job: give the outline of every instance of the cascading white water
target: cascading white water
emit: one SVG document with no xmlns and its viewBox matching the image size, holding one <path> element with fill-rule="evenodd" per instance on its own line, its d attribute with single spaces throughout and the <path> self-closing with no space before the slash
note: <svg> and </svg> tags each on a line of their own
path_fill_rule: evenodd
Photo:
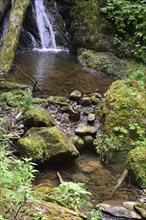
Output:
<svg viewBox="0 0 146 220">
<path fill-rule="evenodd" d="M 45 10 L 45 6 L 44 5 L 43 0 L 35 0 L 36 19 L 38 29 L 40 37 L 42 49 L 49 49 L 47 48 L 55 49 L 57 48 L 55 39 L 55 35 L 50 21 L 49 17 L 46 12 Z"/>
</svg>

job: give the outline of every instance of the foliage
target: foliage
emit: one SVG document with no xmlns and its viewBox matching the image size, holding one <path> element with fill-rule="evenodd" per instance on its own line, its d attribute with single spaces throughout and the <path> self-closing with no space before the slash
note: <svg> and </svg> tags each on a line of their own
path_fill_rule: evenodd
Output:
<svg viewBox="0 0 146 220">
<path fill-rule="evenodd" d="M 130 50 L 131 51 L 133 55 L 134 54 L 136 58 L 141 59 L 145 62 L 146 62 L 146 22 L 145 18 L 146 10 L 146 1 L 144 0 L 135 0 L 137 1 L 129 0 L 108 0 L 106 1 L 106 5 L 103 9 L 102 7 L 102 12 L 106 13 L 109 19 L 114 23 L 116 31 L 115 42 L 117 46 L 125 48 L 125 54 L 128 47 L 128 54 Z"/>
<path fill-rule="evenodd" d="M 129 152 L 126 164 L 130 174 L 131 174 L 132 177 L 137 183 L 141 188 L 146 188 L 146 148 L 144 144 L 144 146 L 140 146 L 136 145 L 139 146 Z"/>
<path fill-rule="evenodd" d="M 24 90 L 18 90 L 11 92 L 6 92 L 1 94 L 0 97 L 0 101 L 5 102 L 6 102 L 6 104 L 12 107 L 18 107 L 21 111 L 25 111 L 31 109 L 32 105 L 32 90 L 30 89 L 25 89 L 27 90 L 22 91 Z"/>
<path fill-rule="evenodd" d="M 90 220 L 100 220 L 101 218 L 101 213 L 100 211 L 96 211 L 93 206 L 89 200 L 90 200 L 91 193 L 85 189 L 85 185 L 82 183 L 66 182 L 62 182 L 59 186 L 59 187 L 54 188 L 52 192 L 51 193 L 51 198 L 54 198 L 56 202 L 57 200 L 60 206 L 60 203 L 67 207 L 67 208 L 75 210 L 75 211 L 84 212 L 83 206 L 84 207 L 85 205 L 87 210 L 88 208 L 88 211 L 84 214 L 87 214 Z"/>
</svg>

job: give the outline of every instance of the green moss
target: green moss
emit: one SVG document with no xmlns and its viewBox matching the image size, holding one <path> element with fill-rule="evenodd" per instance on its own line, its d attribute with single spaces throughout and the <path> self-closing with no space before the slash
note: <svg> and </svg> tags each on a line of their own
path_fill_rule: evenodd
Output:
<svg viewBox="0 0 146 220">
<path fill-rule="evenodd" d="M 146 219 L 146 204 L 136 204 L 134 207 L 141 215 L 143 218 L 144 219 Z"/>
<path fill-rule="evenodd" d="M 26 134 L 23 138 L 19 139 L 18 144 L 18 150 L 23 157 L 27 157 L 31 158 L 35 161 L 40 162 L 42 162 L 46 160 L 52 160 L 50 161 L 57 160 L 67 160 L 74 157 L 78 156 L 78 152 L 75 148 L 74 145 L 69 142 L 67 137 L 56 127 L 51 127 L 53 128 L 31 128 Z"/>
<path fill-rule="evenodd" d="M 8 30 L 6 37 L 6 39 L 1 53 L 0 62 L 0 72 L 7 72 L 11 69 L 13 62 L 14 56 L 15 58 L 15 53 L 19 39 L 19 37 L 22 26 L 23 19 L 25 15 L 26 10 L 29 4 L 30 0 L 26 0 L 20 1 L 22 0 L 16 0 L 13 7 L 12 8 L 10 15 Z"/>
<path fill-rule="evenodd" d="M 115 159 L 120 158 L 116 161 L 122 164 L 125 160 L 128 152 L 132 149 L 138 146 L 144 146 L 145 122 L 145 95 L 144 88 L 139 85 L 136 81 L 126 81 L 122 80 L 114 82 L 106 93 L 103 100 L 102 105 L 102 114 L 103 130 L 103 134 L 98 136 L 96 142 L 97 148 L 96 146 L 97 151 L 101 156 L 106 157 L 106 159 L 112 162 L 116 162 Z"/>
<path fill-rule="evenodd" d="M 145 146 L 143 147 L 138 147 L 130 151 L 129 154 L 127 161 L 127 166 L 132 178 L 135 180 L 138 185 L 142 188 L 146 188 L 146 148 Z M 146 142 L 145 143 L 146 145 Z"/>
<path fill-rule="evenodd" d="M 32 109 L 30 110 L 25 112 L 24 116 L 24 120 L 25 126 L 30 127 L 51 127 L 55 125 L 55 120 L 50 114 L 48 111 L 39 109 Z"/>
<path fill-rule="evenodd" d="M 1 82 L 0 80 L 0 90 L 4 91 L 7 90 L 12 90 L 18 88 L 22 87 L 21 86 L 20 84 L 6 81 L 2 80 Z"/>
<path fill-rule="evenodd" d="M 98 42 L 100 38 L 101 40 L 102 34 L 102 21 L 101 23 L 102 18 L 100 15 L 100 9 L 99 2 L 95 0 L 90 0 L 88 1 L 74 1 L 74 3 L 71 12 L 71 17 L 70 36 L 73 47 L 75 50 L 79 48 L 79 47 L 90 48 L 98 48 Z"/>
<path fill-rule="evenodd" d="M 116 57 L 113 53 L 109 52 L 96 52 L 93 50 L 88 50 L 81 48 L 80 48 L 77 53 L 80 63 L 81 63 L 89 68 L 99 71 L 103 72 L 109 75 L 112 75 L 124 78 L 129 78 L 133 80 L 135 80 L 133 79 L 140 81 L 143 85 L 146 78 L 145 74 L 146 70 L 146 65 L 142 63 L 139 62 L 139 63 L 133 60 L 129 60 L 123 59 Z"/>
</svg>

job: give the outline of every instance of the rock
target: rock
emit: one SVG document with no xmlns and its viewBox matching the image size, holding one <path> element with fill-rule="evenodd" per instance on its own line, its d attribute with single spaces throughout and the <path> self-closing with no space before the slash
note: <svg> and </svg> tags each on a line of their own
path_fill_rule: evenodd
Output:
<svg viewBox="0 0 146 220">
<path fill-rule="evenodd" d="M 75 136 L 71 138 L 71 140 L 74 145 L 77 149 L 77 150 L 81 150 L 84 146 L 84 140 L 80 137 L 76 135 Z"/>
<path fill-rule="evenodd" d="M 10 81 L 1 80 L 0 83 L 0 92 L 1 90 L 4 91 L 8 91 L 18 89 L 25 89 L 29 87 L 26 85 L 21 85 L 17 83 L 9 82 Z"/>
<path fill-rule="evenodd" d="M 25 112 L 24 117 L 24 123 L 26 127 L 51 127 L 55 125 L 55 120 L 50 114 L 48 111 L 39 109 L 31 109 L 33 110 L 29 110 Z"/>
<path fill-rule="evenodd" d="M 96 149 L 99 154 L 106 158 L 106 160 L 112 163 L 119 163 L 123 164 L 126 160 L 128 152 L 138 146 L 136 143 L 140 141 L 144 146 L 145 120 L 145 91 L 143 87 L 136 81 L 130 81 L 118 80 L 113 83 L 105 94 L 102 103 L 102 119 L 101 117 L 103 128 L 102 135 L 97 137 L 97 145 Z"/>
<path fill-rule="evenodd" d="M 70 95 L 70 99 L 75 101 L 79 101 L 81 97 L 82 96 L 80 91 L 78 90 L 74 90 Z"/>
<path fill-rule="evenodd" d="M 142 147 L 137 147 L 129 152 L 128 159 L 127 157 L 126 165 L 130 174 L 132 179 L 134 179 L 137 184 L 142 188 L 146 188 L 146 147 L 144 146 Z"/>
<path fill-rule="evenodd" d="M 92 104 L 90 103 L 92 103 L 90 98 L 88 97 L 84 97 L 83 96 L 82 101 L 83 106 L 88 106 Z"/>
<path fill-rule="evenodd" d="M 86 136 L 84 136 L 83 139 L 85 143 L 85 145 L 89 147 L 93 146 L 93 144 L 94 138 L 92 136 L 88 135 Z"/>
<path fill-rule="evenodd" d="M 123 217 L 129 219 L 142 219 L 142 218 L 139 214 L 134 211 L 130 211 L 124 207 L 120 206 L 112 206 L 108 204 L 102 203 L 100 204 L 99 204 L 95 207 L 97 208 L 102 207 L 104 208 L 104 212 L 106 212 L 116 217 Z"/>
<path fill-rule="evenodd" d="M 75 111 L 72 106 L 70 106 L 68 111 L 69 113 L 69 119 L 72 121 L 79 121 L 80 119 L 80 111 L 78 110 Z"/>
<path fill-rule="evenodd" d="M 91 136 L 96 134 L 97 130 L 98 129 L 93 126 L 91 126 L 84 124 L 80 124 L 75 131 L 77 135 L 78 134 L 80 136 L 91 135 Z"/>
<path fill-rule="evenodd" d="M 95 119 L 96 119 L 96 115 L 94 114 L 90 114 L 92 113 L 89 114 L 87 119 L 89 123 L 94 123 Z"/>
<path fill-rule="evenodd" d="M 18 142 L 18 150 L 21 156 L 34 159 L 33 160 L 33 161 L 40 162 L 47 160 L 52 162 L 65 161 L 76 158 L 79 154 L 75 147 L 61 131 L 56 127 L 52 127 L 50 128 L 32 128 L 26 133 L 24 137 L 20 138 Z"/>
<path fill-rule="evenodd" d="M 91 172 L 95 171 L 99 169 L 100 170 L 102 170 L 102 167 L 99 161 L 87 161 L 85 164 L 84 161 L 80 161 L 78 165 L 79 165 L 80 169 L 84 172 L 90 173 Z"/>
<path fill-rule="evenodd" d="M 144 219 L 146 219 L 146 204 L 135 204 L 134 207 L 136 210 L 137 211 L 138 211 L 143 218 Z"/>
<path fill-rule="evenodd" d="M 94 49 L 98 51 L 104 51 L 111 50 L 113 47 L 113 39 L 112 34 L 111 34 L 114 29 L 115 28 L 110 26 L 113 26 L 104 18 L 100 11 L 101 3 L 102 2 L 94 0 L 92 0 L 87 1 L 83 1 L 81 5 L 80 1 L 75 1 L 72 8 L 70 15 L 71 21 L 71 23 L 69 27 L 69 35 L 72 46 L 75 51 L 76 52 L 79 47 L 86 48 Z M 109 32 L 110 34 L 112 36 L 109 36 Z M 105 32 L 105 28 L 106 26 L 106 30 Z"/>
<path fill-rule="evenodd" d="M 90 99 L 92 103 L 92 104 L 96 105 L 99 101 L 99 99 L 95 96 L 91 96 Z"/>
<path fill-rule="evenodd" d="M 123 207 L 124 207 L 130 211 L 134 211 L 134 207 L 136 204 L 140 204 L 138 202 L 132 201 L 127 201 L 122 203 Z"/>
<path fill-rule="evenodd" d="M 94 50 L 90 50 L 84 49 L 87 47 L 82 48 L 78 49 L 77 54 L 80 63 L 89 68 L 98 71 L 106 73 L 106 74 L 115 76 L 119 78 L 120 77 L 124 78 L 131 75 L 132 77 L 133 72 L 134 72 L 138 69 L 145 69 L 145 68 L 144 64 L 140 63 L 138 63 L 134 60 L 124 59 L 117 57 L 114 53 L 108 52 L 98 52 Z"/>
</svg>

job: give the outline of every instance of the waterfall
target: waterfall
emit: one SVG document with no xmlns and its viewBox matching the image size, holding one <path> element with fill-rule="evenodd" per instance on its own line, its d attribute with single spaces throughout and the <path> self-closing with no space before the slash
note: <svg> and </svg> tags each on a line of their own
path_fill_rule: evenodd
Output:
<svg viewBox="0 0 146 220">
<path fill-rule="evenodd" d="M 7 31 L 9 19 L 10 13 L 10 11 L 8 11 L 3 21 L 2 26 L 2 40 L 5 41 Z"/>
<path fill-rule="evenodd" d="M 49 48 L 54 49 L 58 48 L 56 46 L 55 35 L 53 30 L 52 25 L 49 18 L 49 15 L 47 15 L 43 1 L 44 0 L 35 0 L 36 19 L 38 29 L 41 42 L 42 49 L 47 49 Z"/>
</svg>

